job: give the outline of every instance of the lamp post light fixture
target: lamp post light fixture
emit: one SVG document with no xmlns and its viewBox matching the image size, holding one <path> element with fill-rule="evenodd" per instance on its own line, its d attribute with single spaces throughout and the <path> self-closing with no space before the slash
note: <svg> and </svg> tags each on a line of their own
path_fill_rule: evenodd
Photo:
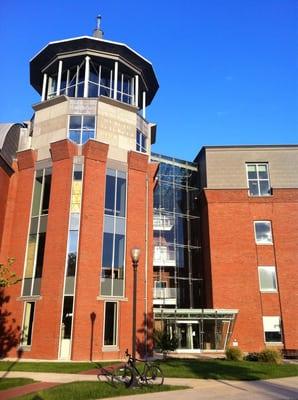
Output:
<svg viewBox="0 0 298 400">
<path fill-rule="evenodd" d="M 138 248 L 132 248 L 131 251 L 131 255 L 133 267 L 133 314 L 132 335 L 132 356 L 135 361 L 136 355 L 136 315 L 137 285 L 137 269 L 140 256 L 140 249 Z"/>
</svg>

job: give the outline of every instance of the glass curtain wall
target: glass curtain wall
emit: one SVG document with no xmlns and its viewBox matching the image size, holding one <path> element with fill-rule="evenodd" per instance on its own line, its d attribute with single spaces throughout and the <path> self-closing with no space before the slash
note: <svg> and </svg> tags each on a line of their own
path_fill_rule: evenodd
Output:
<svg viewBox="0 0 298 400">
<path fill-rule="evenodd" d="M 69 223 L 68 240 L 67 254 L 65 270 L 65 277 L 64 288 L 63 305 L 61 326 L 60 357 L 62 359 L 69 359 L 71 350 L 72 329 L 75 291 L 75 282 L 78 254 L 79 234 L 81 207 L 83 179 L 83 159 L 80 157 L 75 157 L 74 160 L 72 182 Z"/>
<path fill-rule="evenodd" d="M 200 225 L 198 202 L 198 190 L 195 184 L 197 177 L 197 168 L 194 164 L 157 155 L 152 153 L 152 160 L 160 163 L 158 175 L 158 182 L 154 194 L 154 285 L 154 306 L 176 308 L 197 308 L 201 306 L 201 292 L 202 270 L 200 239 L 199 235 Z"/>
<path fill-rule="evenodd" d="M 27 247 L 27 251 L 22 293 L 23 296 L 29 296 L 40 295 L 40 290 L 42 274 L 46 235 L 48 213 L 50 196 L 51 182 L 51 168 L 36 170 L 33 196 L 31 214 L 30 228 Z"/>
<path fill-rule="evenodd" d="M 102 271 L 101 272 L 101 296 L 111 296 L 120 297 L 124 296 L 125 256 L 126 209 L 126 173 L 124 172 L 112 169 L 107 169 L 106 181 L 105 200 L 104 230 L 103 243 Z"/>
</svg>

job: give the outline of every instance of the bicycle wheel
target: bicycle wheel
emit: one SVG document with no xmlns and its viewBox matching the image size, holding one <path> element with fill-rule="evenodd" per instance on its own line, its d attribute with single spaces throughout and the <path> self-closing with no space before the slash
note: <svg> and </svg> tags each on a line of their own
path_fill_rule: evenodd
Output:
<svg viewBox="0 0 298 400">
<path fill-rule="evenodd" d="M 162 385 L 164 381 L 164 377 L 161 369 L 157 366 L 156 366 L 152 365 L 154 366 L 149 366 L 146 372 L 146 380 L 148 384 L 151 384 Z"/>
<path fill-rule="evenodd" d="M 112 375 L 112 383 L 120 384 L 126 386 L 124 387 L 128 387 L 132 384 L 133 380 L 133 372 L 131 368 L 127 366 L 121 366 L 117 368 L 116 368 Z"/>
</svg>

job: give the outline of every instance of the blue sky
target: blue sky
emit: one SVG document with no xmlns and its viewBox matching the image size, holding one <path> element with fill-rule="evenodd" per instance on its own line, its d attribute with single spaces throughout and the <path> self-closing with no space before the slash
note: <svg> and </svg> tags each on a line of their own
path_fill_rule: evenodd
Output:
<svg viewBox="0 0 298 400">
<path fill-rule="evenodd" d="M 29 59 L 50 41 L 91 34 L 95 24 L 95 17 L 99 13 L 103 16 L 102 25 L 106 39 L 124 42 L 150 60 L 153 64 L 160 86 L 159 90 L 147 113 L 148 120 L 158 123 L 157 142 L 152 151 L 192 160 L 202 145 L 259 144 L 297 144 L 298 135 L 297 98 L 298 89 L 297 80 L 298 8 L 296 0 L 152 0 L 144 2 L 132 0 L 86 1 L 46 0 L 40 1 L 22 0 L 1 1 L 0 10 L 0 42 L 1 68 L 0 81 L 2 92 L 0 99 L 0 122 L 19 122 L 30 118 L 32 114 L 31 105 L 39 101 L 39 97 L 29 83 Z"/>
</svg>

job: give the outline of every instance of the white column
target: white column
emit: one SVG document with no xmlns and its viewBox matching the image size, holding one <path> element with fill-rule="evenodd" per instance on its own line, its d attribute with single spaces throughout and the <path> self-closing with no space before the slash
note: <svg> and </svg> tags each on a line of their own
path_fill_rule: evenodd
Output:
<svg viewBox="0 0 298 400">
<path fill-rule="evenodd" d="M 143 91 L 142 96 L 142 115 L 145 120 L 146 118 L 146 93 L 147 92 Z"/>
<path fill-rule="evenodd" d="M 84 85 L 84 92 L 83 96 L 84 98 L 88 97 L 88 85 L 89 81 L 90 67 L 90 58 L 91 57 L 87 56 L 85 58 L 85 68 Z"/>
<path fill-rule="evenodd" d="M 68 90 L 69 82 L 70 72 L 68 68 L 67 72 L 66 85 L 66 87 L 65 94 L 68 95 Z"/>
<path fill-rule="evenodd" d="M 139 101 L 139 76 L 137 75 L 135 75 L 135 106 L 138 107 Z"/>
<path fill-rule="evenodd" d="M 47 75 L 45 72 L 43 75 L 43 79 L 42 94 L 41 101 L 45 101 L 46 97 L 46 91 L 47 79 Z"/>
<path fill-rule="evenodd" d="M 118 61 L 115 61 L 114 72 L 114 94 L 113 98 L 116 99 L 117 99 L 117 93 L 118 77 Z"/>
<path fill-rule="evenodd" d="M 56 95 L 59 96 L 60 94 L 61 83 L 62 71 L 62 67 L 63 63 L 62 60 L 59 60 L 58 69 L 57 87 L 57 91 Z"/>
</svg>

